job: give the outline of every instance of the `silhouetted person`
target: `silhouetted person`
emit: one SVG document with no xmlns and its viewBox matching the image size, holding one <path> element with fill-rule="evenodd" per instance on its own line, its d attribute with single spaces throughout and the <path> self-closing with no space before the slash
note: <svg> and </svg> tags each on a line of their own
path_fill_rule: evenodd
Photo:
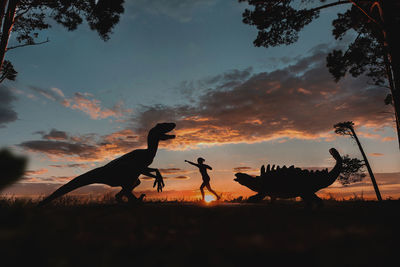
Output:
<svg viewBox="0 0 400 267">
<path fill-rule="evenodd" d="M 200 189 L 202 196 L 203 202 L 205 198 L 204 189 L 204 187 L 208 187 L 207 188 L 210 192 L 216 196 L 217 200 L 221 199 L 220 198 L 220 196 L 211 188 L 210 183 L 210 178 L 207 172 L 207 169 L 212 170 L 212 168 L 208 165 L 202 163 L 206 160 L 200 157 L 197 160 L 198 164 L 194 163 L 190 161 L 186 160 L 184 161 L 197 167 L 198 167 L 200 172 L 202 176 L 203 182 L 200 187 Z"/>
</svg>

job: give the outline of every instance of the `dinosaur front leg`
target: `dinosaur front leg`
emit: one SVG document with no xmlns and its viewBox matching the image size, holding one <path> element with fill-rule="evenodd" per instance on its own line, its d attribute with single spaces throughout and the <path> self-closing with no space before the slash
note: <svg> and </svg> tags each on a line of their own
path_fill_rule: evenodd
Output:
<svg viewBox="0 0 400 267">
<path fill-rule="evenodd" d="M 155 180 L 153 186 L 154 188 L 157 184 L 157 190 L 158 192 L 162 192 L 162 190 L 165 185 L 163 178 L 161 174 L 158 169 L 154 168 L 146 168 L 143 172 L 142 170 L 142 174 L 150 177 L 155 178 Z M 154 172 L 156 173 L 155 175 L 150 172 Z"/>
</svg>

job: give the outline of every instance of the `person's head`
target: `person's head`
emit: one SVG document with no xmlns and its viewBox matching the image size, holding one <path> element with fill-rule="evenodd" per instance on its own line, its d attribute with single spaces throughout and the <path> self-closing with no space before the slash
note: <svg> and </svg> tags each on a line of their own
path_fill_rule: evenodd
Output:
<svg viewBox="0 0 400 267">
<path fill-rule="evenodd" d="M 201 164 L 205 161 L 205 159 L 200 157 L 197 159 L 197 161 L 200 165 Z"/>
</svg>

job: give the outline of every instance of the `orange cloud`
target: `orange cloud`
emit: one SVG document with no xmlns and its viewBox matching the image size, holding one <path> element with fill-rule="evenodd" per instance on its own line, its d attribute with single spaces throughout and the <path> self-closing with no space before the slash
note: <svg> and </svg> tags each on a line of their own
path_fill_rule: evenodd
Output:
<svg viewBox="0 0 400 267">
<path fill-rule="evenodd" d="M 92 95 L 85 93 L 80 93 L 76 93 L 72 99 L 68 99 L 65 103 L 65 106 L 74 109 L 79 110 L 89 115 L 93 119 L 102 119 L 110 117 L 114 117 L 118 118 L 123 116 L 132 112 L 132 109 L 123 109 L 123 102 L 117 103 L 114 107 L 110 109 L 101 107 L 101 101 L 96 99 L 88 99 Z"/>
<path fill-rule="evenodd" d="M 43 174 L 48 172 L 48 169 L 42 168 L 43 169 L 35 170 L 29 170 L 25 172 L 25 176 L 34 176 Z"/>
<path fill-rule="evenodd" d="M 89 93 L 82 93 L 78 92 L 74 94 L 73 98 L 67 98 L 64 94 L 61 89 L 57 88 L 53 88 L 47 89 L 30 86 L 29 89 L 43 96 L 48 99 L 59 103 L 65 107 L 70 108 L 75 110 L 79 110 L 89 115 L 93 119 L 102 119 L 111 117 L 120 118 L 132 113 L 132 109 L 128 109 L 124 108 L 124 103 L 121 101 L 117 103 L 111 108 L 105 108 L 101 106 L 101 101 L 97 99 L 93 98 L 93 95 Z"/>
<path fill-rule="evenodd" d="M 209 78 L 205 81 L 186 83 L 187 87 L 185 91 L 189 96 L 191 91 L 200 92 L 195 101 L 188 104 L 173 106 L 158 105 L 145 107 L 137 112 L 133 120 L 139 133 L 143 133 L 158 122 L 173 121 L 178 124 L 175 132 L 178 137 L 171 142 L 160 144 L 169 149 L 194 149 L 200 147 L 236 143 L 253 143 L 274 140 L 283 142 L 289 139 L 299 139 L 329 141 L 333 140 L 336 136 L 333 132 L 333 125 L 342 121 L 353 121 L 360 125 L 372 128 L 392 127 L 392 117 L 383 111 L 387 111 L 391 108 L 381 104 L 386 92 L 374 87 L 368 87 L 367 77 L 360 77 L 356 79 L 348 77 L 338 83 L 334 82 L 325 65 L 326 52 L 317 51 L 316 53 L 301 59 L 294 65 L 272 72 L 248 73 L 239 79 L 233 73 L 223 79 L 223 83 L 219 80 L 224 75 L 218 75 L 215 79 Z M 389 138 L 363 132 L 359 135 L 384 140 L 389 140 Z M 212 89 L 202 92 L 203 84 Z"/>
</svg>

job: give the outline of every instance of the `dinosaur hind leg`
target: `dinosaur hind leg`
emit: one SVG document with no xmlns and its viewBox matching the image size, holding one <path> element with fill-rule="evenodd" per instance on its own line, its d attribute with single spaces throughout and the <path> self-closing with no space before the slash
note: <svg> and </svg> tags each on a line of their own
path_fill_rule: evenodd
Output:
<svg viewBox="0 0 400 267">
<path fill-rule="evenodd" d="M 121 191 L 116 194 L 115 197 L 117 202 L 122 203 L 123 201 L 123 197 L 125 196 L 128 200 L 129 202 L 133 202 L 142 201 L 145 194 L 142 194 L 138 199 L 131 191 L 141 183 L 139 179 L 137 179 L 133 184 L 125 186 L 123 186 Z"/>
</svg>

